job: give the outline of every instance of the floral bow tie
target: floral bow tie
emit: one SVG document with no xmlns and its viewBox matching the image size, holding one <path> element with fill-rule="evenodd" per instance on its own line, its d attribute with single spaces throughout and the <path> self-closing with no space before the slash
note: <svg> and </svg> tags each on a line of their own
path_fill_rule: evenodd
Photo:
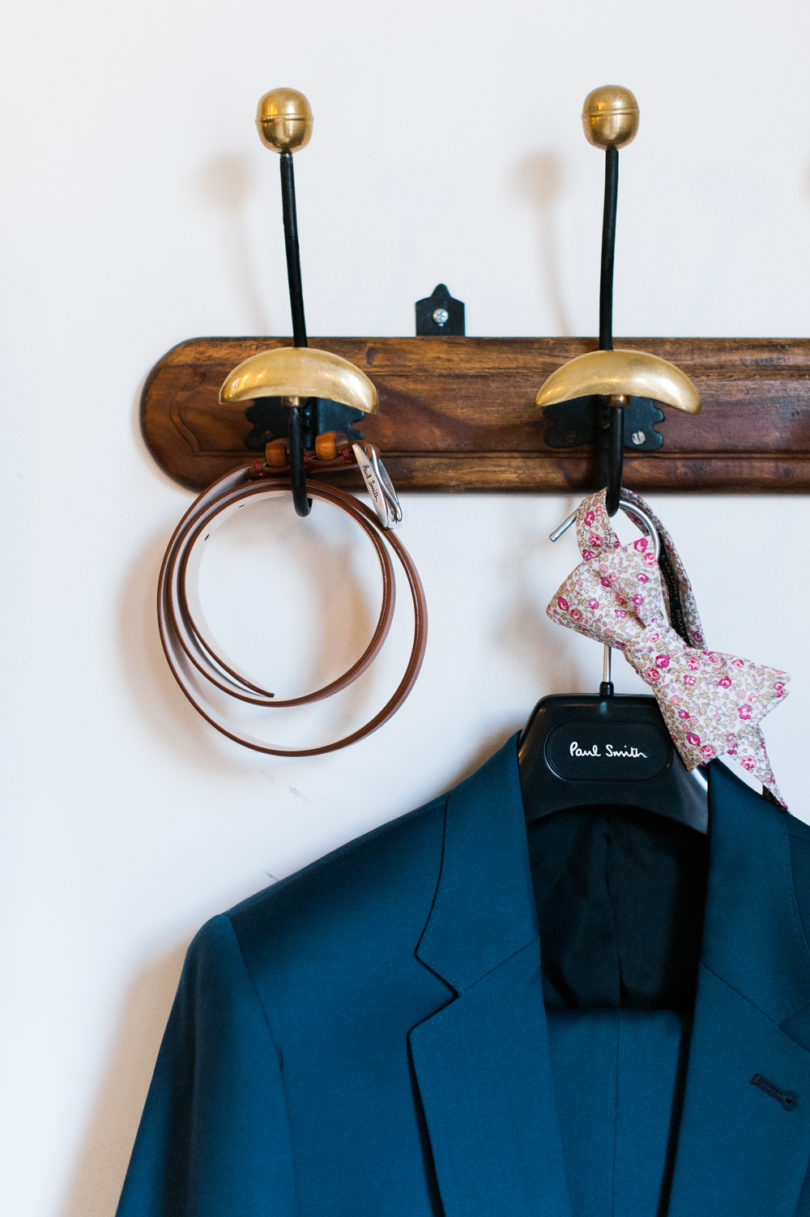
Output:
<svg viewBox="0 0 810 1217">
<path fill-rule="evenodd" d="M 785 805 L 775 782 L 759 723 L 774 705 L 786 696 L 787 673 L 748 660 L 706 649 L 692 587 L 669 534 L 642 498 L 631 491 L 621 490 L 622 499 L 641 508 L 652 521 L 661 539 L 661 559 L 656 559 L 653 540 L 643 536 L 624 546 L 613 531 L 602 491 L 584 500 L 576 514 L 577 538 L 583 561 L 561 585 L 546 610 L 552 620 L 621 651 L 654 693 L 672 739 L 688 770 L 722 754 L 732 755 Z"/>
</svg>

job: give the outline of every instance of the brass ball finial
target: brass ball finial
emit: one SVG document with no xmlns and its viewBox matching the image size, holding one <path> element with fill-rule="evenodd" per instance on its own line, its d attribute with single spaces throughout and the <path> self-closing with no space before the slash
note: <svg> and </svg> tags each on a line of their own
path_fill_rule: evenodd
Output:
<svg viewBox="0 0 810 1217">
<path fill-rule="evenodd" d="M 293 152 L 307 145 L 312 132 L 313 120 L 312 112 L 307 98 L 297 90 L 282 87 L 270 91 L 261 98 L 258 105 L 256 122 L 260 137 L 264 145 L 279 153 Z"/>
<path fill-rule="evenodd" d="M 639 109 L 636 99 L 630 90 L 620 86 L 608 85 L 592 90 L 586 98 L 583 106 L 582 121 L 586 137 L 592 145 L 605 149 L 612 147 L 619 148 L 631 142 L 637 133 L 639 121 Z"/>
</svg>

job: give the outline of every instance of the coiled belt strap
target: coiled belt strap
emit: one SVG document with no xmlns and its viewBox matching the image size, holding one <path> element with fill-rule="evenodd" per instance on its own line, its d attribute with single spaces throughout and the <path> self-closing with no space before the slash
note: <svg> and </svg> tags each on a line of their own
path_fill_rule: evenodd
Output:
<svg viewBox="0 0 810 1217">
<path fill-rule="evenodd" d="M 372 544 L 381 567 L 383 590 L 379 618 L 366 649 L 343 674 L 310 693 L 291 698 L 279 698 L 255 682 L 218 648 L 200 611 L 196 587 L 202 547 L 220 525 L 248 503 L 278 494 L 290 494 L 290 482 L 257 477 L 256 465 L 250 463 L 226 474 L 200 495 L 181 519 L 168 545 L 160 571 L 157 602 L 160 639 L 172 673 L 189 701 L 212 726 L 229 738 L 258 752 L 282 756 L 311 756 L 338 750 L 372 733 L 395 713 L 415 684 L 424 656 L 427 632 L 426 607 L 423 588 L 412 560 L 395 533 L 381 529 L 376 516 L 359 500 L 333 486 L 307 480 L 308 494 L 344 510 L 361 528 Z M 233 726 L 217 711 L 206 696 L 206 684 L 240 701 L 269 709 L 304 705 L 330 696 L 347 687 L 367 669 L 381 649 L 389 631 L 395 607 L 395 576 L 389 548 L 400 562 L 412 597 L 414 620 L 413 642 L 405 672 L 395 691 L 378 713 L 361 727 L 336 741 L 307 748 L 276 747 Z"/>
</svg>

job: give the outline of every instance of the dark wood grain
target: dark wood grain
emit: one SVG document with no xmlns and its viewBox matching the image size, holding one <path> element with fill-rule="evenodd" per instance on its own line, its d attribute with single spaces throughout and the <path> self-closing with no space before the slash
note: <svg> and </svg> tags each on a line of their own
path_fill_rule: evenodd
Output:
<svg viewBox="0 0 810 1217">
<path fill-rule="evenodd" d="M 596 456 L 586 448 L 552 449 L 545 446 L 543 413 L 533 404 L 540 384 L 563 362 L 597 346 L 595 339 L 431 338 L 313 338 L 309 343 L 347 358 L 369 374 L 380 394 L 380 415 L 362 420 L 363 435 L 379 446 L 396 488 L 438 491 L 582 491 L 596 487 Z M 664 447 L 654 453 L 625 453 L 625 482 L 638 490 L 800 492 L 810 491 L 810 339 L 640 339 L 624 338 L 615 344 L 646 350 L 678 365 L 695 383 L 702 400 L 701 414 L 692 417 L 665 406 Z M 291 344 L 290 338 L 202 338 L 182 342 L 161 358 L 149 375 L 142 394 L 141 415 L 144 438 L 158 465 L 182 484 L 197 491 L 252 455 L 243 442 L 250 429 L 242 407 L 218 404 L 219 386 L 233 367 L 259 350 Z M 347 485 L 357 484 L 354 473 L 336 472 Z"/>
</svg>

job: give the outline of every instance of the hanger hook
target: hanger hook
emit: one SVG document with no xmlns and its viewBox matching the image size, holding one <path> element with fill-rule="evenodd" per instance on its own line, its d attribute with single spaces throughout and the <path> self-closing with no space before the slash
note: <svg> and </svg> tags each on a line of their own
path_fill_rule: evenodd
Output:
<svg viewBox="0 0 810 1217">
<path fill-rule="evenodd" d="M 637 521 L 641 521 L 649 537 L 653 543 L 653 550 L 656 563 L 659 559 L 661 551 L 660 535 L 651 517 L 641 508 L 636 504 L 625 499 L 620 499 L 618 506 L 628 515 L 633 516 Z"/>
<path fill-rule="evenodd" d="M 620 499 L 618 505 L 624 512 L 642 523 L 653 544 L 654 558 L 658 561 L 661 550 L 660 536 L 652 519 L 645 511 L 632 501 L 625 499 Z M 575 523 L 579 509 L 578 506 L 548 537 L 553 542 L 558 541 L 570 527 Z"/>
</svg>

